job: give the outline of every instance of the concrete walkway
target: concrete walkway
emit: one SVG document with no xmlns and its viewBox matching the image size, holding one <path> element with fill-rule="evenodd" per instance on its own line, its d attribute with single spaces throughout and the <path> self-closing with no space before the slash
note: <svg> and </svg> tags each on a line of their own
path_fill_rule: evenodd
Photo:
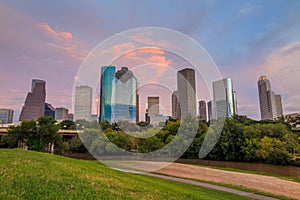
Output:
<svg viewBox="0 0 300 200">
<path fill-rule="evenodd" d="M 156 174 L 150 173 L 142 172 L 131 170 L 120 169 L 114 168 L 114 169 L 125 172 L 130 173 L 139 174 L 162 179 L 173 181 L 184 183 L 208 188 L 217 190 L 234 194 L 251 198 L 255 199 L 264 200 L 276 200 L 276 198 L 269 197 L 249 192 L 239 191 L 241 190 L 232 189 L 224 187 L 211 184 L 205 183 L 200 182 L 182 178 L 178 178 L 169 176 Z"/>
</svg>

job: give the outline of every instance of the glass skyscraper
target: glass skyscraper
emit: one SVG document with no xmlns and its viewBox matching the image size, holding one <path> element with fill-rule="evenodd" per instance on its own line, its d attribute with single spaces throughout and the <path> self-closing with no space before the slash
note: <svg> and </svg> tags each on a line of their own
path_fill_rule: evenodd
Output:
<svg viewBox="0 0 300 200">
<path fill-rule="evenodd" d="M 112 95 L 113 85 L 113 81 L 115 77 L 115 66 L 103 66 L 101 69 L 101 78 L 100 83 L 101 81 L 100 90 L 100 114 L 99 121 L 103 122 L 104 121 L 106 120 L 110 122 L 111 124 L 112 110 Z"/>
<path fill-rule="evenodd" d="M 121 70 L 117 71 L 115 77 L 112 82 L 112 100 L 111 98 L 112 109 L 111 118 L 112 122 L 116 122 L 124 120 L 133 123 L 135 123 L 137 119 L 137 105 L 138 101 L 137 96 L 137 82 L 136 78 L 130 70 L 129 71 L 127 67 L 122 67 Z"/>
<path fill-rule="evenodd" d="M 216 118 L 225 117 L 233 117 L 236 113 L 236 94 L 233 90 L 232 82 L 231 78 L 227 78 L 225 79 L 224 79 L 213 82 L 213 86 L 214 104 L 215 110 L 214 110 Z"/>
</svg>

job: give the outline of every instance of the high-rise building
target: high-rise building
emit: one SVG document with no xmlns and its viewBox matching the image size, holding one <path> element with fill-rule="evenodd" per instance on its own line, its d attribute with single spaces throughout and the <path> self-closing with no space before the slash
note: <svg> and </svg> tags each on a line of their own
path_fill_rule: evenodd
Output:
<svg viewBox="0 0 300 200">
<path fill-rule="evenodd" d="M 148 116 L 150 116 L 150 121 L 151 119 L 151 117 L 156 116 L 160 115 L 159 114 L 159 97 L 155 96 L 157 97 L 148 97 Z"/>
<path fill-rule="evenodd" d="M 10 109 L 0 109 L 0 124 L 9 124 L 13 122 L 13 117 L 14 111 Z"/>
<path fill-rule="evenodd" d="M 137 122 L 137 107 L 138 103 L 137 96 L 138 98 L 137 91 L 137 81 L 132 71 L 128 70 L 128 68 L 126 67 L 122 67 L 121 70 L 117 71 L 114 80 L 113 78 L 112 91 L 112 97 L 111 101 L 112 107 L 112 122 L 117 122 L 122 120 L 127 121 L 133 123 Z"/>
<path fill-rule="evenodd" d="M 233 117 L 236 113 L 236 108 L 235 101 L 236 103 L 235 95 L 236 95 L 233 90 L 232 81 L 229 77 L 225 79 L 219 80 L 213 82 L 213 86 L 214 104 L 215 110 L 214 108 L 216 120 L 217 119 L 223 117 Z"/>
<path fill-rule="evenodd" d="M 180 118 L 183 119 L 187 117 L 189 115 L 193 117 L 197 116 L 196 115 L 196 95 L 195 74 L 195 69 L 186 68 L 179 71 L 178 70 L 177 77 L 178 98 L 180 106 Z"/>
<path fill-rule="evenodd" d="M 103 66 L 101 69 L 101 74 L 100 97 L 100 117 L 99 121 L 103 122 L 103 121 L 107 120 L 107 121 L 111 122 L 112 112 L 112 98 L 113 84 L 113 80 L 115 77 L 115 66 Z"/>
<path fill-rule="evenodd" d="M 74 116 L 74 120 L 85 120 L 89 121 L 91 120 L 92 106 L 92 98 L 93 92 L 91 87 L 87 86 L 78 86 L 80 87 L 76 87 L 75 96 L 75 101 Z"/>
<path fill-rule="evenodd" d="M 39 117 L 44 116 L 46 92 L 45 86 L 46 82 L 42 80 L 33 79 L 32 82 L 31 92 L 28 92 L 25 102 L 20 114 L 19 121 L 30 120 L 37 120 Z"/>
<path fill-rule="evenodd" d="M 54 120 L 55 118 L 55 108 L 49 103 L 45 103 L 44 117 L 45 116 L 51 116 Z"/>
<path fill-rule="evenodd" d="M 276 105 L 277 111 L 277 115 L 278 119 L 279 117 L 283 117 L 283 111 L 282 104 L 281 95 L 275 95 Z"/>
<path fill-rule="evenodd" d="M 204 100 L 200 100 L 202 101 L 199 101 L 199 114 L 200 120 L 202 120 L 207 121 L 206 106 L 206 102 Z"/>
<path fill-rule="evenodd" d="M 215 114 L 214 106 L 214 102 L 213 101 L 209 101 L 207 104 L 208 115 L 208 119 L 209 121 L 215 119 L 216 119 Z"/>
<path fill-rule="evenodd" d="M 174 91 L 172 94 L 172 117 L 175 119 L 180 119 L 180 107 L 178 97 L 178 91 Z"/>
<path fill-rule="evenodd" d="M 63 121 L 65 120 L 69 120 L 68 112 L 69 112 L 67 108 L 60 107 L 62 108 L 56 108 L 55 111 L 55 120 Z"/>
<path fill-rule="evenodd" d="M 281 96 L 279 95 L 275 95 L 275 94 L 271 89 L 271 85 L 269 79 L 265 76 L 261 76 L 258 81 L 258 89 L 260 106 L 261 118 L 263 120 L 274 120 L 283 115 L 282 109 Z"/>
</svg>

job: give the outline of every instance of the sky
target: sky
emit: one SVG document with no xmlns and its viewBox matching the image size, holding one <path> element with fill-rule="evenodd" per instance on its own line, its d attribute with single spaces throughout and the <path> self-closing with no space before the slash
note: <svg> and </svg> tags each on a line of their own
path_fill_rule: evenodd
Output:
<svg viewBox="0 0 300 200">
<path fill-rule="evenodd" d="M 133 28 L 150 27 L 159 27 L 171 29 L 184 33 L 192 38 L 204 47 L 216 64 L 224 78 L 230 77 L 233 81 L 233 86 L 237 93 L 238 113 L 256 119 L 260 119 L 257 86 L 257 81 L 262 74 L 270 78 L 272 89 L 277 93 L 282 95 L 284 114 L 300 112 L 300 94 L 299 90 L 300 80 L 300 1 L 254 1 L 136 1 L 98 1 L 94 0 L 86 1 L 57 0 L 49 1 L 30 0 L 24 1 L 9 0 L 0 2 L 0 54 L 1 58 L 0 67 L 0 107 L 15 110 L 15 119 L 17 119 L 31 85 L 31 79 L 36 78 L 46 80 L 47 101 L 55 107 L 65 107 L 72 110 L 72 95 L 74 82 L 78 70 L 81 64 L 90 51 L 101 42 L 113 35 Z M 176 61 L 165 53 L 155 51 L 145 62 L 156 62 L 160 64 L 170 64 Z M 162 106 L 164 114 L 170 114 L 170 96 L 160 96 L 166 102 Z M 143 88 L 150 93 L 156 91 L 161 95 L 166 94 L 165 90 L 157 86 L 156 90 Z M 202 98 L 208 101 L 208 97 L 200 91 L 197 98 Z M 123 63 L 116 62 L 118 70 Z M 147 101 L 144 95 L 140 103 Z M 146 108 L 143 103 L 142 109 Z"/>
</svg>

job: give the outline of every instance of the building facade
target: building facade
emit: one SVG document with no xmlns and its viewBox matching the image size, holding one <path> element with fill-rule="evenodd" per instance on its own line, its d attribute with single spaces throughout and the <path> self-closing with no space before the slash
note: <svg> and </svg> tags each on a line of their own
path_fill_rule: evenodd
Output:
<svg viewBox="0 0 300 200">
<path fill-rule="evenodd" d="M 216 119 L 215 114 L 214 106 L 214 102 L 213 101 L 209 101 L 207 104 L 208 115 L 208 119 L 209 121 L 215 119 Z"/>
<path fill-rule="evenodd" d="M 261 119 L 264 120 L 273 120 L 283 116 L 283 111 L 282 107 L 281 96 L 279 95 L 275 95 L 274 91 L 271 90 L 271 85 L 269 79 L 265 76 L 261 76 L 258 81 L 258 85 L 259 101 L 260 105 Z"/>
<path fill-rule="evenodd" d="M 0 124 L 8 124 L 13 123 L 13 119 L 14 111 L 10 109 L 0 109 Z"/>
<path fill-rule="evenodd" d="M 155 96 L 157 97 L 148 97 L 148 117 L 149 115 L 151 120 L 151 117 L 156 116 L 160 115 L 159 114 L 159 97 Z"/>
<path fill-rule="evenodd" d="M 91 87 L 87 86 L 78 86 L 80 87 L 76 87 L 75 96 L 74 118 L 74 120 L 85 120 L 89 121 L 91 120 L 92 108 L 92 96 L 93 91 Z"/>
<path fill-rule="evenodd" d="M 199 101 L 199 114 L 200 120 L 208 121 L 207 120 L 207 115 L 206 102 L 204 100 L 200 100 L 202 101 Z"/>
<path fill-rule="evenodd" d="M 112 113 L 112 97 L 113 85 L 113 81 L 115 78 L 115 66 L 104 66 L 101 68 L 100 93 L 100 114 L 99 121 L 101 121 L 102 122 L 107 120 L 108 121 L 111 123 Z"/>
<path fill-rule="evenodd" d="M 176 119 L 180 119 L 180 107 L 178 97 L 178 91 L 174 91 L 172 94 L 172 98 L 171 96 L 172 102 L 172 118 Z"/>
<path fill-rule="evenodd" d="M 46 83 L 45 81 L 36 79 L 33 79 L 32 82 L 31 92 L 28 92 L 25 102 L 20 114 L 19 121 L 30 120 L 37 120 L 39 117 L 44 116 L 45 105 L 46 91 L 45 87 Z"/>
<path fill-rule="evenodd" d="M 195 70 L 190 68 L 186 68 L 179 71 L 178 70 L 177 77 L 178 99 L 180 107 L 180 119 L 184 119 L 188 116 L 196 117 L 196 93 L 195 74 Z"/>
<path fill-rule="evenodd" d="M 55 118 L 55 108 L 49 103 L 45 103 L 44 117 L 45 116 L 51 116 L 54 120 Z"/>
<path fill-rule="evenodd" d="M 66 108 L 60 107 L 62 108 L 56 108 L 55 111 L 55 120 L 61 121 L 68 120 L 69 120 L 69 115 L 68 117 L 69 113 L 69 110 Z"/>
<path fill-rule="evenodd" d="M 236 94 L 233 90 L 232 80 L 229 78 L 228 78 L 216 81 L 213 82 L 213 91 L 214 99 L 213 101 L 214 105 L 211 105 L 215 108 L 211 111 L 215 111 L 215 118 L 217 119 L 223 117 L 233 117 L 236 113 L 236 107 L 237 109 L 236 102 Z"/>
<path fill-rule="evenodd" d="M 117 71 L 114 80 L 113 78 L 112 91 L 112 97 L 111 101 L 112 109 L 111 118 L 112 116 L 112 122 L 125 121 L 127 121 L 131 123 L 136 123 L 137 121 L 138 94 L 137 89 L 137 80 L 132 71 L 128 70 L 128 68 L 126 67 L 122 67 L 121 70 Z"/>
</svg>

